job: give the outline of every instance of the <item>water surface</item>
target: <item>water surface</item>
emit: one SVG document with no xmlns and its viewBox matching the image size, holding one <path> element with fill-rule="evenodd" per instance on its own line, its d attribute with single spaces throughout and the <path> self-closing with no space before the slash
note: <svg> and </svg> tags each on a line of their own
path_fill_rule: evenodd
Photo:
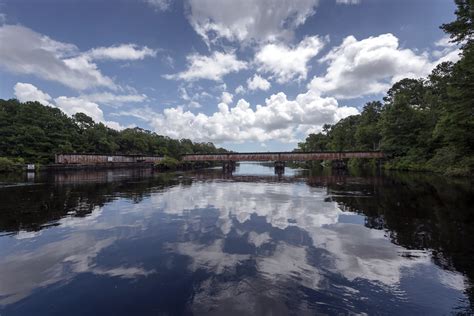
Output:
<svg viewBox="0 0 474 316">
<path fill-rule="evenodd" d="M 217 169 L 190 173 L 160 174 L 144 170 L 54 173 L 31 179 L 0 179 L 0 315 L 6 315 L 178 315 L 185 314 L 208 315 L 280 315 L 349 314 L 354 313 L 410 315 L 421 314 L 441 315 L 473 312 L 474 247 L 472 243 L 474 216 L 471 182 L 464 180 L 451 180 L 423 174 L 371 175 L 324 175 L 288 169 L 283 177 L 274 175 L 273 168 L 256 164 L 241 164 L 233 175 L 224 175 Z"/>
</svg>

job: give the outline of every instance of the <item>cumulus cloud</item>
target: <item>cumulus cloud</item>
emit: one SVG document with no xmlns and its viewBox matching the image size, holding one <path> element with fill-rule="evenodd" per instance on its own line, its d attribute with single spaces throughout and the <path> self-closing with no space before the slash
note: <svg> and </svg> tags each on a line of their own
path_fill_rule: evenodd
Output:
<svg viewBox="0 0 474 316">
<path fill-rule="evenodd" d="M 238 85 L 240 86 L 236 87 L 235 92 L 234 90 L 235 94 L 241 94 L 245 93 L 245 89 L 242 85 Z"/>
<path fill-rule="evenodd" d="M 280 43 L 267 44 L 259 49 L 255 56 L 255 61 L 260 72 L 270 73 L 279 83 L 284 83 L 294 79 L 301 80 L 306 79 L 308 70 L 308 62 L 317 55 L 320 50 L 324 47 L 325 42 L 315 35 L 304 39 L 297 45 L 293 47 Z"/>
<path fill-rule="evenodd" d="M 188 69 L 180 73 L 163 76 L 167 79 L 180 79 L 188 81 L 203 79 L 219 81 L 226 75 L 230 73 L 239 71 L 247 68 L 247 63 L 243 61 L 238 60 L 234 53 L 223 53 L 215 51 L 211 56 L 205 56 L 197 54 L 192 54 L 187 57 Z"/>
<path fill-rule="evenodd" d="M 233 100 L 233 95 L 230 93 L 225 91 L 223 92 L 222 93 L 221 98 L 221 102 L 227 104 L 231 104 Z"/>
<path fill-rule="evenodd" d="M 140 47 L 134 44 L 123 44 L 114 46 L 93 48 L 85 54 L 90 58 L 97 60 L 142 60 L 147 57 L 155 57 L 157 52 L 156 50 L 151 49 L 146 46 Z"/>
<path fill-rule="evenodd" d="M 271 86 L 270 82 L 265 79 L 257 74 L 256 73 L 253 77 L 248 79 L 247 81 L 247 85 L 250 90 L 264 90 L 264 91 L 268 90 Z"/>
<path fill-rule="evenodd" d="M 96 122 L 104 121 L 103 115 L 103 111 L 100 109 L 99 105 L 93 102 L 87 101 L 82 99 L 78 97 L 71 97 L 61 96 L 54 99 L 54 100 L 58 107 L 62 110 L 67 114 L 71 116 L 77 113 L 81 112 L 86 114 L 92 118 Z"/>
<path fill-rule="evenodd" d="M 189 0 L 187 5 L 188 9 L 188 19 L 190 23 L 195 30 L 208 44 L 220 39 L 225 39 L 231 41 L 245 42 L 252 41 L 271 41 L 291 38 L 295 29 L 299 26 L 305 23 L 308 17 L 312 16 L 315 12 L 315 8 L 318 4 L 319 0 L 271 0 L 259 1 L 245 0 L 241 1 L 227 0 Z"/>
<path fill-rule="evenodd" d="M 367 38 L 359 41 L 353 36 L 349 36 L 344 39 L 341 45 L 333 48 L 320 62 L 327 62 L 328 66 L 325 75 L 320 77 L 314 77 L 309 85 L 309 88 L 324 95 L 329 95 L 341 99 L 354 98 L 366 95 L 382 93 L 389 89 L 392 84 L 403 78 L 417 78 L 426 76 L 437 64 L 447 58 L 453 59 L 457 53 L 453 53 L 448 57 L 444 56 L 437 60 L 431 61 L 429 54 L 425 53 L 417 54 L 414 50 L 400 48 L 398 38 L 391 34 L 383 34 L 378 36 Z"/>
<path fill-rule="evenodd" d="M 103 123 L 112 128 L 120 130 L 125 128 L 116 122 L 105 120 L 103 112 L 98 104 L 81 97 L 71 97 L 61 96 L 53 99 L 50 95 L 42 91 L 32 84 L 19 82 L 14 87 L 14 94 L 17 99 L 22 102 L 33 101 L 37 101 L 45 105 L 47 105 L 60 108 L 62 111 L 71 116 L 77 113 L 81 112 L 91 117 L 94 121 Z"/>
<path fill-rule="evenodd" d="M 357 114 L 358 110 L 352 107 L 339 106 L 337 100 L 333 98 L 323 98 L 311 91 L 299 95 L 293 100 L 288 100 L 287 96 L 282 92 L 273 95 L 266 99 L 264 105 L 257 105 L 254 110 L 246 100 L 240 99 L 233 108 L 224 103 L 218 105 L 218 111 L 210 115 L 201 113 L 195 114 L 190 111 L 185 111 L 182 107 L 168 108 L 161 113 L 156 113 L 151 110 L 139 109 L 119 113 L 123 115 L 130 115 L 145 120 L 159 133 L 175 138 L 189 138 L 196 141 L 213 141 L 219 143 L 227 141 L 233 142 L 278 140 L 288 142 L 295 141 L 298 133 L 304 133 L 310 129 L 320 129 L 324 123 L 333 123 L 347 116 Z"/>
<path fill-rule="evenodd" d="M 31 84 L 18 82 L 14 87 L 14 94 L 17 99 L 22 102 L 35 101 L 39 102 L 44 105 L 51 105 L 52 99 L 50 95 L 40 90 L 35 86 Z"/>
</svg>

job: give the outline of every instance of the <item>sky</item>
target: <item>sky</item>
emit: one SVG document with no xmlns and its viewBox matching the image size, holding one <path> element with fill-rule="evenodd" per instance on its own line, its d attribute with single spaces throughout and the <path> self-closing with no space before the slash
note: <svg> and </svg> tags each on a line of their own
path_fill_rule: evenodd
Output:
<svg viewBox="0 0 474 316">
<path fill-rule="evenodd" d="M 391 85 L 401 79 L 426 77 L 438 63 L 458 60 L 459 49 L 450 42 L 438 26 L 454 20 L 455 5 L 450 0 L 147 0 L 0 0 L 0 98 L 39 102 L 60 109 L 70 116 L 80 111 L 112 128 L 140 127 L 174 138 L 187 138 L 199 142 L 211 142 L 235 151 L 278 151 L 291 150 L 310 133 L 319 132 L 325 123 L 332 124 L 345 117 L 359 113 L 366 102 L 381 99 Z"/>
</svg>

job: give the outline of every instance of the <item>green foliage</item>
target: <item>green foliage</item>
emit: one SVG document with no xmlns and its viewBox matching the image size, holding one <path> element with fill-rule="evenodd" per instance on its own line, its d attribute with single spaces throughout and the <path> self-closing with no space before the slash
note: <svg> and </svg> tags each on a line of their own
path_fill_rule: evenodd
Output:
<svg viewBox="0 0 474 316">
<path fill-rule="evenodd" d="M 178 160 L 174 158 L 167 156 L 165 156 L 162 160 L 156 163 L 155 165 L 157 168 L 157 169 L 165 171 L 168 170 L 176 170 L 181 167 L 181 162 Z"/>
<path fill-rule="evenodd" d="M 474 17 L 474 1 L 470 0 L 454 0 L 457 7 L 455 14 L 457 15 L 457 19 L 450 23 L 444 24 L 440 27 L 447 33 L 450 34 L 451 38 L 454 42 L 471 44 L 473 40 L 474 34 L 474 25 L 473 21 Z"/>
<path fill-rule="evenodd" d="M 375 102 L 370 102 L 365 105 L 362 112 L 358 123 L 356 127 L 355 135 L 356 147 L 361 150 L 375 150 L 379 148 L 381 139 L 380 127 L 378 123 L 381 115 L 382 103 L 378 101 L 373 101 Z"/>
<path fill-rule="evenodd" d="M 298 144 L 299 150 L 302 151 L 306 152 L 315 151 L 324 151 L 328 149 L 327 147 L 328 145 L 328 140 L 327 135 L 320 133 L 316 134 L 309 134 L 305 141 Z"/>
<path fill-rule="evenodd" d="M 69 117 L 58 109 L 35 102 L 20 103 L 16 100 L 0 100 L 0 156 L 12 158 L 20 157 L 31 163 L 40 163 L 45 164 L 53 162 L 55 154 L 68 152 L 115 154 L 141 154 L 165 156 L 166 155 L 178 159 L 182 154 L 191 153 L 206 153 L 227 152 L 223 149 L 215 147 L 212 143 L 195 143 L 187 139 L 176 140 L 139 128 L 131 128 L 120 131 L 113 130 L 101 123 L 94 122 L 92 118 L 83 113 L 77 113 L 73 117 Z"/>
<path fill-rule="evenodd" d="M 10 172 L 19 171 L 22 169 L 23 165 L 23 161 L 20 159 L 11 159 L 4 157 L 0 157 L 0 173 L 5 172 Z"/>
</svg>

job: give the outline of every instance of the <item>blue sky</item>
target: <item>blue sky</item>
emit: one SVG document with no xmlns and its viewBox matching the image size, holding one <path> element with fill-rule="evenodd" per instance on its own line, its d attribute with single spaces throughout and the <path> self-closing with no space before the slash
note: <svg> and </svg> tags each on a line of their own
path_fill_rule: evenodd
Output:
<svg viewBox="0 0 474 316">
<path fill-rule="evenodd" d="M 246 151 L 290 150 L 309 133 L 319 131 L 324 123 L 333 123 L 344 117 L 358 113 L 366 101 L 380 99 L 391 84 L 405 77 L 424 77 L 441 61 L 458 59 L 458 49 L 447 41 L 439 26 L 454 19 L 454 3 L 449 0 L 186 0 L 84 0 L 0 0 L 0 99 L 16 98 L 22 101 L 34 100 L 60 108 L 69 115 L 83 112 L 113 128 L 138 126 L 175 138 L 189 138 L 195 141 L 210 141 L 233 150 Z"/>
</svg>

